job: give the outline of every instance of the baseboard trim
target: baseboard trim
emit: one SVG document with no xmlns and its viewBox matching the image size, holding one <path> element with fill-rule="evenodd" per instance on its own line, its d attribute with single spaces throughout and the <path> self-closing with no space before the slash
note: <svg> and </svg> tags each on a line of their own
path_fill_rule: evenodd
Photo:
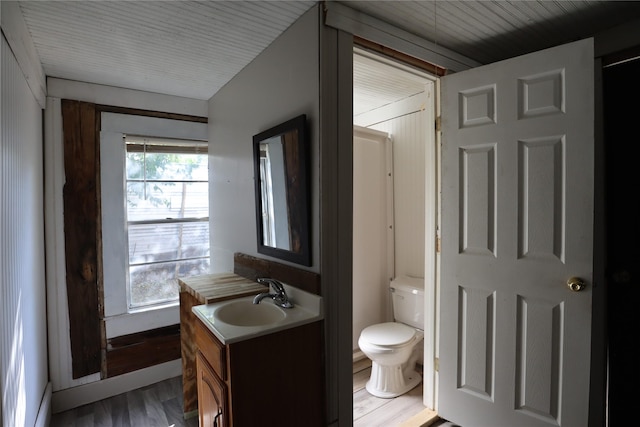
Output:
<svg viewBox="0 0 640 427">
<path fill-rule="evenodd" d="M 50 381 L 46 387 L 40 405 L 34 426 L 35 427 L 49 427 L 52 413 L 52 385 Z"/>
<path fill-rule="evenodd" d="M 52 413 L 55 414 L 61 412 L 104 399 L 139 388 L 161 381 L 178 376 L 182 375 L 182 363 L 180 358 L 179 359 L 98 381 L 67 389 L 57 391 L 52 394 Z"/>
<path fill-rule="evenodd" d="M 436 411 L 429 409 L 424 409 L 424 410 L 405 421 L 401 423 L 399 427 L 425 427 L 430 426 L 440 419 Z"/>
</svg>

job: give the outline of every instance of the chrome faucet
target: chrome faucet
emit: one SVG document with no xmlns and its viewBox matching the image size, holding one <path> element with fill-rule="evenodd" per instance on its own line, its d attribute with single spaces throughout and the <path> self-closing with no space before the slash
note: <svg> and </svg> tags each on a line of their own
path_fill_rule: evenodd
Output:
<svg viewBox="0 0 640 427">
<path fill-rule="evenodd" d="M 276 305 L 285 308 L 292 308 L 293 304 L 289 300 L 287 296 L 283 285 L 278 281 L 274 279 L 268 278 L 257 278 L 258 283 L 265 284 L 272 287 L 274 291 L 274 293 L 267 292 L 258 294 L 253 300 L 253 304 L 259 304 L 263 299 L 268 297 L 272 299 Z"/>
</svg>

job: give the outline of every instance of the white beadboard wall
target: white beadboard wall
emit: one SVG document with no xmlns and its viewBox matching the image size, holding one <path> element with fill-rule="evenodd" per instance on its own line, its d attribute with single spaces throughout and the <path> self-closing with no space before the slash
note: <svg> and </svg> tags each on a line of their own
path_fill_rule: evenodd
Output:
<svg viewBox="0 0 640 427">
<path fill-rule="evenodd" d="M 354 126 L 353 149 L 353 276 L 352 284 L 353 288 L 353 351 L 359 350 L 358 343 L 359 336 L 365 327 L 391 319 L 391 309 L 390 300 L 387 295 L 389 291 L 389 280 L 393 273 L 393 197 L 392 142 L 387 133 Z"/>
<path fill-rule="evenodd" d="M 42 113 L 5 38 L 1 37 L 1 82 L 0 209 L 0 385 L 2 400 L 0 415 L 0 424 L 7 426 L 24 426 L 47 425 L 50 414 L 50 390 L 48 386 L 44 254 Z"/>
<path fill-rule="evenodd" d="M 380 134 L 389 135 L 390 152 L 385 154 L 383 149 L 370 138 L 364 141 L 362 132 L 355 126 L 354 141 L 354 225 L 353 286 L 353 347 L 355 353 L 358 349 L 357 341 L 363 328 L 372 324 L 393 320 L 389 287 L 389 279 L 403 275 L 425 278 L 425 201 L 426 149 L 429 139 L 427 128 L 426 92 L 422 92 L 358 117 L 357 122 Z M 390 194 L 385 193 L 387 183 L 377 178 L 392 173 Z M 392 209 L 383 220 L 376 221 L 377 227 L 373 227 L 376 216 L 386 209 Z M 375 208 L 371 204 L 383 201 L 392 206 Z M 361 177 L 367 177 L 368 185 L 357 185 Z M 375 159 L 382 155 L 390 161 L 391 165 Z M 367 232 L 357 235 L 358 229 L 367 226 Z M 387 246 L 376 249 L 375 244 Z M 363 162 L 368 169 L 363 170 Z M 384 254 L 385 260 L 379 259 Z"/>
<path fill-rule="evenodd" d="M 427 136 L 424 109 L 412 113 L 393 118 L 369 127 L 390 134 L 393 140 L 393 163 L 394 179 L 393 198 L 394 202 L 395 258 L 395 277 L 405 275 L 416 277 L 424 277 L 425 251 L 425 170 Z"/>
</svg>

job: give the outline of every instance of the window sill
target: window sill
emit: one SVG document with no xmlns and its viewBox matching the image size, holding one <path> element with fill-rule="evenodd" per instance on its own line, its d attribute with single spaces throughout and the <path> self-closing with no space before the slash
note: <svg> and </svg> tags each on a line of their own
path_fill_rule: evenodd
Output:
<svg viewBox="0 0 640 427">
<path fill-rule="evenodd" d="M 147 312 L 151 312 L 168 308 L 173 307 L 179 306 L 179 298 L 174 301 L 145 306 L 141 307 L 131 308 L 128 310 L 128 314 L 135 314 Z"/>
<path fill-rule="evenodd" d="M 179 301 L 175 301 L 170 304 L 166 304 L 161 306 L 145 307 L 134 312 L 107 317 L 104 319 L 105 323 L 105 330 L 107 339 L 124 335 L 141 332 L 154 329 L 173 325 L 179 323 Z"/>
</svg>

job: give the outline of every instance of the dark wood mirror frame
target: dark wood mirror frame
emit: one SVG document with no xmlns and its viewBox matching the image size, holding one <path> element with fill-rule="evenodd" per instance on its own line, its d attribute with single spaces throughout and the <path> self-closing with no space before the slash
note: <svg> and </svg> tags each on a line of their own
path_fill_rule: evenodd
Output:
<svg viewBox="0 0 640 427">
<path fill-rule="evenodd" d="M 306 116 L 303 114 L 253 136 L 254 173 L 257 238 L 257 249 L 259 253 L 306 266 L 311 266 L 309 226 L 310 211 L 309 206 L 310 202 L 308 183 L 308 140 Z M 271 236 L 273 241 L 278 243 L 269 242 Z M 267 178 L 270 173 L 272 178 Z M 279 187 L 283 191 L 277 191 Z"/>
</svg>

